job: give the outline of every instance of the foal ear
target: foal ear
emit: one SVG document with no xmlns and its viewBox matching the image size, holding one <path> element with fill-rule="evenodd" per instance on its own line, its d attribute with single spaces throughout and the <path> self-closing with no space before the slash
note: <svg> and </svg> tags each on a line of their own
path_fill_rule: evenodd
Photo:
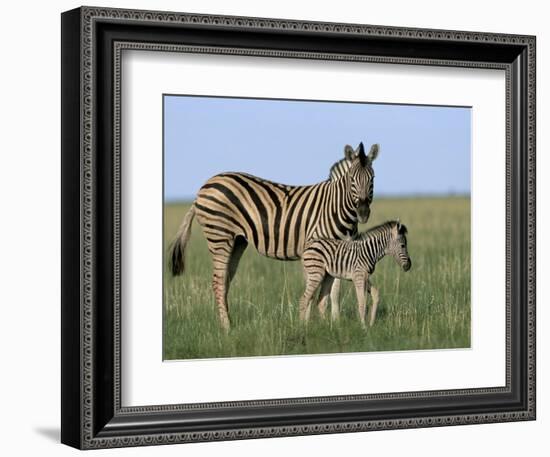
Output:
<svg viewBox="0 0 550 457">
<path fill-rule="evenodd" d="M 398 223 L 398 230 L 399 234 L 404 235 L 406 235 L 408 232 L 407 227 L 403 224 Z"/>
<path fill-rule="evenodd" d="M 373 144 L 369 152 L 368 156 L 367 156 L 370 161 L 370 162 L 374 161 L 377 157 L 379 153 L 379 144 Z"/>
<path fill-rule="evenodd" d="M 354 157 L 355 156 L 355 152 L 352 146 L 348 145 L 346 145 L 344 149 L 344 155 L 345 159 L 350 160 L 352 160 Z"/>
</svg>

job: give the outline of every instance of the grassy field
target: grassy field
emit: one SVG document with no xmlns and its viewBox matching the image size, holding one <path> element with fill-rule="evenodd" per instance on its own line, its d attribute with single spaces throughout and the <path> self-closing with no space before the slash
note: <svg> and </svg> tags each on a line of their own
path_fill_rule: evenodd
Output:
<svg viewBox="0 0 550 457">
<path fill-rule="evenodd" d="M 211 261 L 200 226 L 194 221 L 192 236 L 187 246 L 186 273 L 174 279 L 165 269 L 164 359 L 176 359 L 379 351 L 470 347 L 470 202 L 469 198 L 449 198 L 374 199 L 369 227 L 398 217 L 409 229 L 408 243 L 412 266 L 410 272 L 404 273 L 391 258 L 384 258 L 378 265 L 371 282 L 379 288 L 381 297 L 376 324 L 366 332 L 361 328 L 358 318 L 355 294 L 351 282 L 343 281 L 341 295 L 341 319 L 337 324 L 321 320 L 316 309 L 312 309 L 311 323 L 305 328 L 298 321 L 298 304 L 304 285 L 301 262 L 283 262 L 261 257 L 252 246 L 245 252 L 230 290 L 229 299 L 232 328 L 227 335 L 220 329 L 211 286 Z M 189 205 L 173 205 L 165 206 L 165 245 L 167 249 Z"/>
</svg>

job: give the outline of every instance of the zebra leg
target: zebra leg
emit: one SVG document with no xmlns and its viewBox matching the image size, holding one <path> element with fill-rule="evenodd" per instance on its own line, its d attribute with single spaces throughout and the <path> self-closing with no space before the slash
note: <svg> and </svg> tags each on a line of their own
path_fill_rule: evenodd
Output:
<svg viewBox="0 0 550 457">
<path fill-rule="evenodd" d="M 374 323 L 376 316 L 377 308 L 379 301 L 379 291 L 376 287 L 372 287 L 370 288 L 370 292 L 372 299 L 373 303 L 372 304 L 370 315 L 369 325 L 372 326 Z"/>
<path fill-rule="evenodd" d="M 229 311 L 228 307 L 227 298 L 230 274 L 229 269 L 235 241 L 234 239 L 217 240 L 207 239 L 210 252 L 212 256 L 213 264 L 213 274 L 212 285 L 215 298 L 217 304 L 220 322 L 223 329 L 228 331 L 230 327 Z"/>
<path fill-rule="evenodd" d="M 339 319 L 339 297 L 340 293 L 341 279 L 335 278 L 332 284 L 332 288 L 330 293 L 331 307 L 331 318 L 333 322 Z"/>
<path fill-rule="evenodd" d="M 229 259 L 228 276 L 228 280 L 227 289 L 229 289 L 230 284 L 234 277 L 239 263 L 242 256 L 248 245 L 248 242 L 242 237 L 240 236 L 235 239 L 235 243 Z"/>
<path fill-rule="evenodd" d="M 314 294 L 322 280 L 323 280 L 324 274 L 320 273 L 309 273 L 307 277 L 306 286 L 305 291 L 300 301 L 299 308 L 299 316 L 301 321 L 307 322 L 309 318 L 311 301 Z"/>
<path fill-rule="evenodd" d="M 331 290 L 334 279 L 335 278 L 327 274 L 324 278 L 321 284 L 321 289 L 319 297 L 319 301 L 318 306 L 320 315 L 324 320 L 327 304 L 328 298 Z"/>
<path fill-rule="evenodd" d="M 365 283 L 365 278 L 363 274 L 356 274 L 353 278 L 354 285 L 355 285 L 357 300 L 360 321 L 362 326 L 366 329 L 365 319 L 366 309 Z"/>
<path fill-rule="evenodd" d="M 230 325 L 228 296 L 231 283 L 234 277 L 241 258 L 248 245 L 247 241 L 242 237 L 237 237 L 235 240 L 234 246 L 229 257 L 227 265 L 227 273 L 223 295 L 224 299 L 224 306 L 220 307 L 219 301 L 218 306 L 220 316 L 220 320 L 224 329 L 228 330 Z M 224 322 L 228 322 L 225 326 Z"/>
</svg>

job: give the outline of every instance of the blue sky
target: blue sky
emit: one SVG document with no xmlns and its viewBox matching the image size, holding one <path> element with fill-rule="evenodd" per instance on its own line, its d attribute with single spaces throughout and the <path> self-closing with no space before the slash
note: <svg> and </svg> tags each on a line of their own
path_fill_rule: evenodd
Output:
<svg viewBox="0 0 550 457">
<path fill-rule="evenodd" d="M 354 148 L 362 141 L 368 151 L 372 143 L 380 143 L 380 153 L 374 164 L 375 178 L 375 196 L 430 194 L 470 194 L 471 108 L 356 103 L 225 98 L 165 95 L 164 100 L 164 181 L 166 201 L 191 200 L 205 181 L 215 174 L 226 171 L 243 171 L 277 182 L 299 185 L 312 184 L 327 179 L 331 164 L 343 157 L 344 145 L 351 144 Z"/>
</svg>

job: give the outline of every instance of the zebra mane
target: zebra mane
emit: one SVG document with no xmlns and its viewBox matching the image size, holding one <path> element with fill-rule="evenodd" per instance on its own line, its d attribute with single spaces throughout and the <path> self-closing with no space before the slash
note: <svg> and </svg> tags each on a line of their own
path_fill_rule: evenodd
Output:
<svg viewBox="0 0 550 457">
<path fill-rule="evenodd" d="M 363 232 L 357 233 L 353 239 L 356 240 L 364 240 L 376 235 L 391 230 L 395 225 L 400 226 L 400 230 L 401 234 L 407 234 L 407 228 L 397 220 L 393 220 L 391 221 L 387 221 L 383 223 L 369 229 Z"/>
<path fill-rule="evenodd" d="M 352 165 L 353 159 L 349 159 L 344 157 L 332 165 L 329 172 L 329 180 L 335 180 L 341 177 Z"/>
</svg>

